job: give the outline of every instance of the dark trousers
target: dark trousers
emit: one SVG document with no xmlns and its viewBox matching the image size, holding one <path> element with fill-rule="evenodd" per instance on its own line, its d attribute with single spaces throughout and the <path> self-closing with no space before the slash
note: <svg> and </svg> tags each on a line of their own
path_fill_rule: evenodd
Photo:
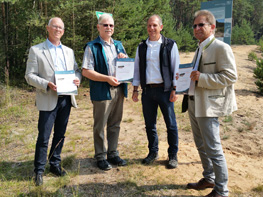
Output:
<svg viewBox="0 0 263 197">
<path fill-rule="evenodd" d="M 35 166 L 34 173 L 43 173 L 45 169 L 45 165 L 47 160 L 47 154 L 48 144 L 52 129 L 54 124 L 54 133 L 51 147 L 50 152 L 48 158 L 50 165 L 57 166 L 60 164 L 61 160 L 60 156 L 62 149 L 64 141 L 66 129 L 70 113 L 71 107 L 71 100 L 70 96 L 63 96 L 58 98 L 58 103 L 54 110 L 50 111 L 39 111 L 38 131 L 39 131 L 36 145 L 34 166 Z"/>
<path fill-rule="evenodd" d="M 167 137 L 169 146 L 168 151 L 168 155 L 176 155 L 178 151 L 178 132 L 175 114 L 174 109 L 174 103 L 169 101 L 171 91 L 165 92 L 164 91 L 163 87 L 154 87 L 156 88 L 147 87 L 142 94 L 142 99 L 143 113 L 145 121 L 148 143 L 149 152 L 156 153 L 158 152 L 158 138 L 156 126 L 158 105 L 159 106 L 163 115 L 166 124 L 167 130 Z"/>
</svg>

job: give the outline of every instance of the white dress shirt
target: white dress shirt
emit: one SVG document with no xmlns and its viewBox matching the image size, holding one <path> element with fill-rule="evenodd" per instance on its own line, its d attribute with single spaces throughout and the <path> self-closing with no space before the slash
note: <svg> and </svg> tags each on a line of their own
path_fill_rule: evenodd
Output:
<svg viewBox="0 0 263 197">
<path fill-rule="evenodd" d="M 162 43 L 162 35 L 158 41 L 150 41 L 149 38 L 146 41 L 147 46 L 146 63 L 146 84 L 158 84 L 163 83 L 163 81 L 160 68 L 160 47 Z M 179 69 L 179 64 L 180 62 L 178 48 L 176 44 L 175 42 L 171 51 L 171 71 L 173 74 L 173 86 L 176 86 L 177 82 L 176 77 L 176 73 L 178 73 Z M 139 58 L 138 47 L 137 48 L 135 60 L 134 71 L 133 86 L 139 86 L 140 84 Z"/>
<path fill-rule="evenodd" d="M 64 53 L 63 51 L 61 41 L 60 44 L 57 46 L 53 45 L 47 38 L 48 47 L 51 54 L 52 58 L 55 68 L 56 71 L 66 71 L 66 69 Z"/>
</svg>

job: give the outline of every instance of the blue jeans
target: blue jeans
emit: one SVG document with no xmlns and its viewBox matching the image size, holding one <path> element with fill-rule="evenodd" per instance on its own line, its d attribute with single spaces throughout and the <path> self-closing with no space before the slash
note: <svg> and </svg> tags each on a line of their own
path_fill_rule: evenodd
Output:
<svg viewBox="0 0 263 197">
<path fill-rule="evenodd" d="M 50 152 L 48 157 L 50 165 L 57 166 L 60 164 L 61 160 L 60 156 L 62 149 L 64 141 L 66 129 L 70 113 L 71 107 L 71 100 L 70 96 L 64 96 L 58 98 L 57 105 L 54 110 L 50 111 L 40 111 L 39 114 L 38 129 L 39 131 L 36 145 L 34 166 L 35 166 L 34 173 L 43 173 L 45 169 L 45 165 L 47 160 L 47 154 L 48 144 L 52 129 L 54 124 L 54 133 L 51 147 Z"/>
<path fill-rule="evenodd" d="M 152 153 L 157 153 L 159 149 L 158 146 L 158 138 L 156 126 L 158 105 L 159 106 L 163 115 L 166 124 L 168 137 L 167 137 L 169 146 L 168 151 L 168 155 L 177 155 L 178 149 L 178 132 L 175 114 L 174 109 L 174 103 L 169 101 L 171 91 L 165 92 L 164 91 L 163 87 L 157 87 L 153 88 L 149 87 L 145 87 L 147 88 L 143 90 L 142 97 L 142 101 L 143 113 L 145 121 L 149 152 Z"/>
</svg>

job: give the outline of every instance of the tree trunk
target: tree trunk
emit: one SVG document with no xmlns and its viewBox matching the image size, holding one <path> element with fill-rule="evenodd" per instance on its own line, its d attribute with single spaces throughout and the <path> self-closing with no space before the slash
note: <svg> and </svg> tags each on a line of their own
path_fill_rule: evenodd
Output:
<svg viewBox="0 0 263 197">
<path fill-rule="evenodd" d="M 8 2 L 3 2 L 1 6 L 2 10 L 2 17 L 3 31 L 4 45 L 5 64 L 5 81 L 6 85 L 9 85 L 9 70 L 10 64 L 9 60 L 8 43 L 8 33 L 7 35 L 8 29 Z"/>
</svg>

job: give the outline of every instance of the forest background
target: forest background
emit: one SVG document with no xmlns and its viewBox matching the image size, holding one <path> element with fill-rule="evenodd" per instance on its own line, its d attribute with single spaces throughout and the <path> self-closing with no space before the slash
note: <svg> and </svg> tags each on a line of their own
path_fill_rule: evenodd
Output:
<svg viewBox="0 0 263 197">
<path fill-rule="evenodd" d="M 46 26 L 50 18 L 56 16 L 61 17 L 65 24 L 65 33 L 62 39 L 62 43 L 70 47 L 74 50 L 78 65 L 81 66 L 85 43 L 94 39 L 99 35 L 96 28 L 97 20 L 95 12 L 98 11 L 112 13 L 115 21 L 115 31 L 113 38 L 117 40 L 121 40 L 129 56 L 135 57 L 136 48 L 140 41 L 147 38 L 146 21 L 149 16 L 153 14 L 158 14 L 162 17 L 164 26 L 162 33 L 166 36 L 175 40 L 180 50 L 185 52 L 192 51 L 196 48 L 197 41 L 193 38 L 192 23 L 194 12 L 200 9 L 201 3 L 205 0 L 91 0 L 6 0 L 0 0 L 1 6 L 0 27 L 1 25 L 0 43 L 2 47 L 0 47 L 0 84 L 13 85 L 25 85 L 24 76 L 27 58 L 30 47 L 43 41 L 48 37 Z M 233 0 L 233 13 L 232 44 L 240 44 L 245 45 L 256 44 L 261 41 L 263 42 L 263 0 Z"/>
</svg>

